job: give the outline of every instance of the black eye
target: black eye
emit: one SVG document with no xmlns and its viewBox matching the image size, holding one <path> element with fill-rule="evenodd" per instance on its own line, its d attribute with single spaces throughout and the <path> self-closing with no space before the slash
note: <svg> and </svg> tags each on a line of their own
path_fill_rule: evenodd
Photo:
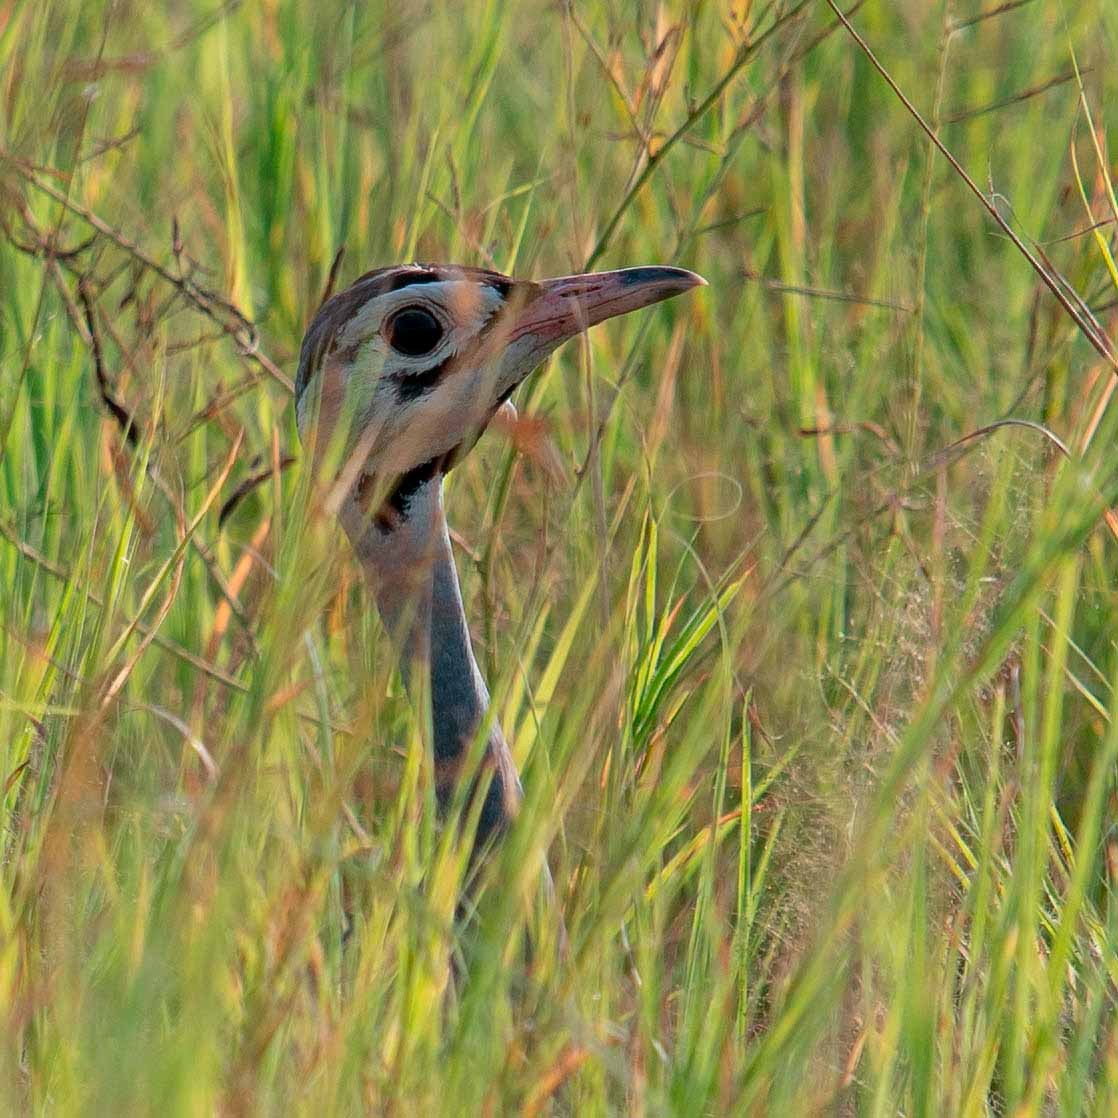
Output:
<svg viewBox="0 0 1118 1118">
<path fill-rule="evenodd" d="M 433 350 L 442 337 L 443 331 L 441 324 L 431 313 L 420 307 L 407 307 L 393 315 L 386 324 L 384 332 L 388 342 L 399 353 L 409 356 L 421 356 Z"/>
</svg>

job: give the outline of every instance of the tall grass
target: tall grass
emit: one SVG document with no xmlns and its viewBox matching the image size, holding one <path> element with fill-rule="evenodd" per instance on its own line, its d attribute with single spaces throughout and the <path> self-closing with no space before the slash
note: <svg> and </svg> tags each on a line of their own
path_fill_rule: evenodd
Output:
<svg viewBox="0 0 1118 1118">
<path fill-rule="evenodd" d="M 343 4 L 0 0 L 0 1010 L 0 1107 L 6 1113 L 160 1113 L 1111 1115 L 1118 1109 L 1118 534 L 1114 347 L 1118 10 L 1108 1 L 865 3 L 850 18 L 878 60 L 1047 273 L 1047 283 L 988 216 L 827 3 Z M 467 893 L 468 842 L 436 819 L 425 736 L 348 552 L 301 463 L 288 389 L 302 329 L 326 289 L 375 264 L 414 258 L 490 264 L 528 277 L 633 263 L 676 262 L 703 272 L 710 290 L 603 327 L 563 351 L 522 390 L 517 428 L 489 434 L 448 479 L 468 613 L 528 792 L 521 818 Z M 570 944 L 564 955 L 536 868 L 546 851 Z"/>
</svg>

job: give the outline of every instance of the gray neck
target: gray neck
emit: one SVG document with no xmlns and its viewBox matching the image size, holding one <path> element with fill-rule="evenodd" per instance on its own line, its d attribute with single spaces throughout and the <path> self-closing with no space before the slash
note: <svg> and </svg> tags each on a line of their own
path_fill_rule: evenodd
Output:
<svg viewBox="0 0 1118 1118">
<path fill-rule="evenodd" d="M 452 797 L 461 763 L 488 714 L 490 697 L 473 653 L 444 511 L 441 476 L 437 475 L 416 489 L 408 501 L 406 517 L 387 530 L 377 525 L 351 500 L 341 518 L 365 571 L 383 621 L 398 650 L 405 682 L 412 694 L 429 688 L 437 794 L 441 805 Z M 510 753 L 499 725 L 491 719 L 486 738 L 486 762 L 494 771 L 479 821 L 479 840 L 506 823 L 519 798 L 519 783 Z"/>
</svg>

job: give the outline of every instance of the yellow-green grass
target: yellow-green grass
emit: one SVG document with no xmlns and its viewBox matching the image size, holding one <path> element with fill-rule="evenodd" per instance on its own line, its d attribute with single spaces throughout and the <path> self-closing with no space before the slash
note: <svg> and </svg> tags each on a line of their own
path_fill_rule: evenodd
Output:
<svg viewBox="0 0 1118 1118">
<path fill-rule="evenodd" d="M 869 0 L 850 18 L 882 65 L 1063 293 L 1063 305 L 927 137 L 827 2 L 504 3 L 0 1 L 0 1111 L 15 1114 L 609 1114 L 1110 1115 L 1118 1111 L 1118 644 L 1118 409 L 1112 406 L 1118 277 L 1114 262 L 1118 9 L 1109 1 Z M 527 791 L 524 812 L 460 907 L 469 843 L 436 819 L 424 735 L 352 560 L 301 461 L 288 388 L 303 327 L 326 289 L 375 265 L 412 259 L 488 264 L 529 277 L 638 263 L 675 262 L 705 274 L 710 289 L 603 327 L 563 351 L 520 392 L 521 425 L 488 435 L 448 479 L 467 609 Z M 570 941 L 563 957 L 536 869 L 546 850 Z"/>
</svg>

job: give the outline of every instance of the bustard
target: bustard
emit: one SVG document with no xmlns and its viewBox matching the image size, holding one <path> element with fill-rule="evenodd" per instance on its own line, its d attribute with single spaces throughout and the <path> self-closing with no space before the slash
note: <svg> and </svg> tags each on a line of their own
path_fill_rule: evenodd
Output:
<svg viewBox="0 0 1118 1118">
<path fill-rule="evenodd" d="M 410 691 L 430 695 L 437 800 L 444 806 L 453 792 L 465 756 L 485 722 L 490 695 L 474 658 L 443 508 L 443 475 L 470 449 L 519 384 L 564 341 L 602 320 L 664 300 L 706 282 L 692 272 L 672 267 L 640 267 L 531 282 L 476 268 L 413 264 L 373 270 L 322 304 L 303 339 L 296 385 L 297 421 L 301 437 L 320 471 L 326 464 L 339 517 L 365 572 L 381 616 L 400 656 L 402 674 Z M 521 796 L 517 770 L 499 724 L 488 720 L 483 765 L 492 773 L 479 814 L 477 842 L 483 842 L 511 820 Z"/>
</svg>

